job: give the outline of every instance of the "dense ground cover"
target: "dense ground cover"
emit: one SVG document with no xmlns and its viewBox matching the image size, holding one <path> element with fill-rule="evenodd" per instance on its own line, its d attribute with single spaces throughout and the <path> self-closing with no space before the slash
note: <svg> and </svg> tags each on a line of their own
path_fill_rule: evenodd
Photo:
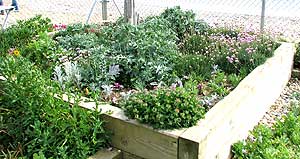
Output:
<svg viewBox="0 0 300 159">
<path fill-rule="evenodd" d="M 49 42 L 41 40 L 49 38 L 44 36 L 34 37 L 40 33 L 31 34 L 27 33 L 28 28 L 35 25 L 34 30 L 43 30 L 43 25 L 38 25 L 46 21 L 37 17 L 25 22 L 21 22 L 17 25 L 11 27 L 6 31 L 0 33 L 7 37 L 2 41 L 0 49 L 7 49 L 1 52 L 0 63 L 0 75 L 7 79 L 0 82 L 0 158 L 16 158 L 20 157 L 27 158 L 86 158 L 100 149 L 109 146 L 109 133 L 103 129 L 104 122 L 100 115 L 100 112 L 88 111 L 83 109 L 76 104 L 72 106 L 64 102 L 53 97 L 54 93 L 60 94 L 61 90 L 49 77 L 46 65 L 40 66 L 49 62 L 49 60 L 45 59 L 47 51 L 51 51 L 52 47 L 48 48 Z M 14 45 L 13 41 L 5 41 L 8 37 L 16 35 L 20 32 L 26 32 L 26 36 L 18 36 L 20 43 Z M 43 47 L 36 46 L 37 50 L 33 47 L 36 41 L 40 41 Z"/>
<path fill-rule="evenodd" d="M 53 97 L 53 93 L 66 92 L 88 96 L 100 101 L 105 101 L 124 109 L 129 117 L 161 129 L 172 129 L 193 126 L 216 103 L 233 90 L 246 75 L 272 55 L 278 44 L 267 36 L 262 36 L 252 31 L 232 30 L 228 28 L 212 28 L 202 21 L 196 21 L 194 12 L 188 11 L 182 11 L 178 6 L 167 10 L 158 16 L 148 18 L 136 26 L 126 23 L 121 19 L 116 22 L 104 26 L 75 24 L 70 26 L 58 25 L 52 26 L 49 20 L 38 17 L 25 21 L 20 22 L 1 33 L 0 54 L 0 67 L 1 73 L 7 80 L 1 82 L 0 97 L 2 121 L 1 130 L 4 142 L 1 149 L 5 151 L 17 148 L 17 155 L 26 156 L 30 158 L 35 154 L 48 157 L 55 156 L 62 158 L 69 156 L 76 158 L 83 158 L 94 153 L 97 148 L 108 146 L 108 133 L 102 128 L 103 122 L 99 112 L 91 112 L 82 110 L 75 105 L 71 107 L 67 104 Z M 48 32 L 54 30 L 59 31 L 52 37 L 48 36 Z M 13 42 L 14 37 L 18 39 L 19 43 Z"/>
<path fill-rule="evenodd" d="M 241 159 L 284 159 L 299 158 L 300 154 L 300 134 L 299 132 L 300 128 L 300 124 L 299 103 L 294 105 L 294 107 L 290 113 L 277 121 L 273 126 L 274 127 L 269 127 L 265 125 L 259 125 L 251 132 L 250 136 L 247 140 L 239 142 L 233 145 L 234 158 Z M 298 101 L 299 99 L 299 93 L 295 95 Z"/>
</svg>

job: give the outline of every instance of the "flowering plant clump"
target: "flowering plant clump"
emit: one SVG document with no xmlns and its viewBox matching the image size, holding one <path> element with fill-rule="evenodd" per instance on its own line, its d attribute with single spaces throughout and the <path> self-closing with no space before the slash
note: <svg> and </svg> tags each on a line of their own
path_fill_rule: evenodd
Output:
<svg viewBox="0 0 300 159">
<path fill-rule="evenodd" d="M 58 31 L 65 30 L 67 27 L 67 25 L 63 24 L 54 24 L 53 27 L 54 31 Z"/>
<path fill-rule="evenodd" d="M 210 32 L 202 34 L 198 34 L 194 35 L 187 39 L 184 45 L 183 51 L 187 54 L 191 54 L 202 55 L 206 56 L 213 65 L 218 65 L 220 69 L 228 73 L 248 73 L 261 64 L 269 57 L 273 56 L 273 52 L 278 46 L 278 44 L 273 42 L 271 38 L 267 36 L 261 36 L 257 33 L 250 31 L 223 31 L 227 29 L 225 28 L 221 33 L 220 30 L 215 31 L 214 29 Z"/>
<path fill-rule="evenodd" d="M 198 120 L 204 117 L 205 109 L 200 105 L 199 100 L 197 100 L 196 94 L 192 94 L 188 91 L 183 88 L 178 87 L 174 89 L 159 89 L 151 91 L 145 91 L 138 93 L 134 94 L 127 100 L 120 105 L 126 110 L 126 114 L 131 118 L 136 119 L 140 122 L 149 124 L 155 128 L 166 129 L 172 129 L 192 126 L 196 124 Z"/>
<path fill-rule="evenodd" d="M 300 140 L 300 121 L 299 106 L 296 105 L 290 113 L 286 116 L 284 116 L 282 120 L 278 120 L 275 125 L 270 128 L 265 125 L 259 125 L 252 131 L 250 136 L 247 140 L 241 141 L 233 145 L 233 149 L 232 151 L 234 155 L 233 159 L 249 159 L 253 158 L 276 159 L 286 159 L 299 158 L 300 154 L 300 146 L 299 148 Z"/>
<path fill-rule="evenodd" d="M 11 55 L 16 56 L 16 57 L 20 56 L 20 51 L 18 49 L 14 48 L 11 48 L 8 50 L 8 54 Z"/>
<path fill-rule="evenodd" d="M 5 55 L 10 48 L 17 48 L 22 51 L 22 47 L 24 47 L 37 35 L 41 32 L 49 31 L 48 30 L 48 29 L 51 25 L 50 23 L 50 19 L 46 18 L 42 18 L 41 16 L 37 16 L 26 20 L 18 21 L 18 23 L 9 27 L 2 32 L 0 32 L 0 39 L 1 43 L 0 44 L 0 54 Z"/>
</svg>

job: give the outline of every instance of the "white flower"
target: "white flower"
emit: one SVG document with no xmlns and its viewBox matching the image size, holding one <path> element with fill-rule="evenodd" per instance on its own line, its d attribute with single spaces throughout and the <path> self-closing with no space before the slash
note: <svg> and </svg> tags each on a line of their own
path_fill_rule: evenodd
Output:
<svg viewBox="0 0 300 159">
<path fill-rule="evenodd" d="M 103 89 L 104 94 L 105 92 L 106 97 L 110 96 L 112 94 L 113 90 L 113 86 L 111 85 L 103 85 L 101 86 Z"/>
<path fill-rule="evenodd" d="M 109 73 L 107 73 L 111 76 L 115 76 L 119 74 L 120 74 L 121 68 L 120 70 L 119 65 L 111 65 L 109 68 Z"/>
</svg>

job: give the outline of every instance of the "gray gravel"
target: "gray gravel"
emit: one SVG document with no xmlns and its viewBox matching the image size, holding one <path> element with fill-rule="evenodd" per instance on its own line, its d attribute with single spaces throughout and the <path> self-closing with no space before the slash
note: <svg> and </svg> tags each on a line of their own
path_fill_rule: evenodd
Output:
<svg viewBox="0 0 300 159">
<path fill-rule="evenodd" d="M 276 121 L 276 119 L 280 119 L 289 112 L 294 102 L 295 103 L 299 103 L 300 87 L 300 83 L 299 79 L 293 78 L 292 78 L 284 89 L 280 96 L 275 103 L 265 115 L 261 121 L 260 120 L 260 124 L 264 124 L 271 127 Z"/>
</svg>

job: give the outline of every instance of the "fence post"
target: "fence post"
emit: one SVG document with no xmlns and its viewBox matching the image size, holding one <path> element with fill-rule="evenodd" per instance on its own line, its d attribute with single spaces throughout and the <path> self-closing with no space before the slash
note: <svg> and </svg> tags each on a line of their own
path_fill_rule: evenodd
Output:
<svg viewBox="0 0 300 159">
<path fill-rule="evenodd" d="M 266 4 L 266 0 L 262 0 L 262 6 L 261 17 L 260 32 L 263 33 L 264 32 L 265 18 L 265 12 Z"/>
<path fill-rule="evenodd" d="M 102 3 L 102 20 L 107 20 L 107 12 L 108 14 L 107 9 L 107 5 L 109 1 L 107 0 L 103 0 Z"/>
<path fill-rule="evenodd" d="M 135 9 L 135 1 L 133 0 L 125 0 L 124 3 L 124 16 L 126 21 L 134 25 L 137 24 L 136 14 Z"/>
</svg>

